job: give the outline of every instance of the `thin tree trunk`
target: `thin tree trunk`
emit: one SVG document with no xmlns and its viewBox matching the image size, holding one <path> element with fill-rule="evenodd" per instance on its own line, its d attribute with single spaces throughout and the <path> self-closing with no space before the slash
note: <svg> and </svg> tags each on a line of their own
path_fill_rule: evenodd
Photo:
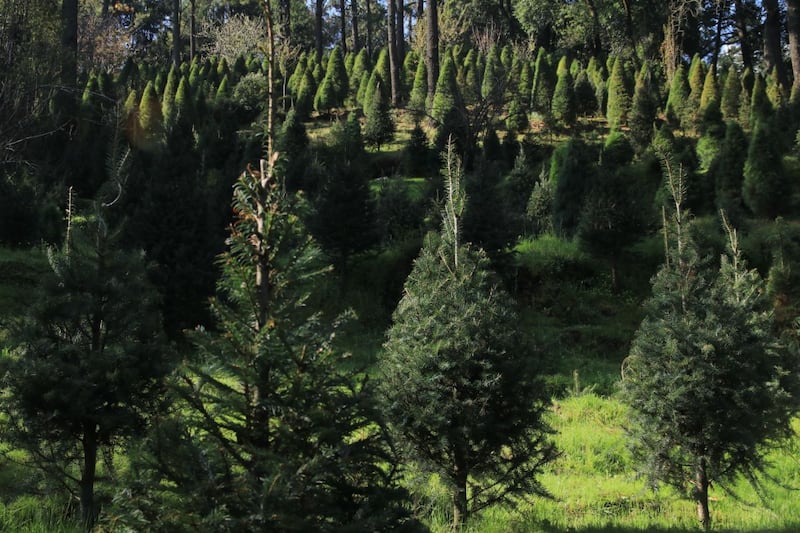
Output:
<svg viewBox="0 0 800 533">
<path fill-rule="evenodd" d="M 728 0 L 716 0 L 717 8 L 717 27 L 714 42 L 714 46 L 711 65 L 715 73 L 718 65 L 718 61 L 722 46 L 722 37 L 728 4 Z"/>
<path fill-rule="evenodd" d="M 453 499 L 453 531 L 458 532 L 466 522 L 468 517 L 467 490 L 468 470 L 462 453 L 457 452 L 455 457 L 454 474 L 454 484 L 452 497 Z"/>
<path fill-rule="evenodd" d="M 361 47 L 358 28 L 358 5 L 357 0 L 351 0 L 351 30 L 353 42 L 353 52 L 356 53 L 360 52 Z"/>
<path fill-rule="evenodd" d="M 788 87 L 788 79 L 785 67 L 781 55 L 781 24 L 778 0 L 763 0 L 762 4 L 766 12 L 766 16 L 764 24 L 764 60 L 768 72 L 772 72 L 775 67 L 777 74 L 777 79 L 784 87 Z"/>
<path fill-rule="evenodd" d="M 322 42 L 323 13 L 324 9 L 324 0 L 316 0 L 315 9 L 315 45 L 316 61 L 320 62 L 322 58 L 323 43 Z"/>
<path fill-rule="evenodd" d="M 80 498 L 81 518 L 84 525 L 91 530 L 97 516 L 94 499 L 94 486 L 96 475 L 97 452 L 98 448 L 97 435 L 97 430 L 94 422 L 85 422 L 82 446 L 83 450 L 83 467 L 81 477 L 79 484 L 80 488 Z"/>
<path fill-rule="evenodd" d="M 280 18 L 281 16 L 281 28 L 283 35 L 287 38 L 291 38 L 291 0 L 282 0 L 281 11 Z"/>
<path fill-rule="evenodd" d="M 346 12 L 346 0 L 340 0 L 339 5 L 340 12 L 341 40 L 341 46 L 343 57 L 347 54 L 348 49 L 346 39 L 347 41 L 346 24 L 347 17 Z"/>
<path fill-rule="evenodd" d="M 397 108 L 399 101 L 400 85 L 399 70 L 398 53 L 396 40 L 396 15 L 395 11 L 396 7 L 394 0 L 388 0 L 387 5 L 388 10 L 387 17 L 387 25 L 388 35 L 387 35 L 390 66 L 391 95 L 392 105 Z"/>
<path fill-rule="evenodd" d="M 636 54 L 636 42 L 634 34 L 632 15 L 631 4 L 631 0 L 622 0 L 623 9 L 625 14 L 625 27 L 627 36 L 633 53 Z"/>
<path fill-rule="evenodd" d="M 366 24 L 366 44 L 367 52 L 371 62 L 373 58 L 373 50 L 372 27 L 372 17 L 371 4 L 372 0 L 365 0 Z"/>
<path fill-rule="evenodd" d="M 429 0 L 427 9 L 426 32 L 426 62 L 428 77 L 428 107 L 432 106 L 439 74 L 439 42 L 438 11 L 437 0 Z"/>
<path fill-rule="evenodd" d="M 181 43 L 180 20 L 180 0 L 173 0 L 172 5 L 172 37 L 173 41 L 172 52 L 172 62 L 177 69 L 180 66 L 181 58 Z"/>
<path fill-rule="evenodd" d="M 190 56 L 189 58 L 190 62 L 193 61 L 196 55 L 196 0 L 191 0 L 190 5 Z"/>
<path fill-rule="evenodd" d="M 594 55 L 597 57 L 602 53 L 602 43 L 600 35 L 600 24 L 598 11 L 597 11 L 594 0 L 586 0 L 587 6 L 591 15 L 593 28 L 592 32 L 593 36 L 592 42 Z"/>
<path fill-rule="evenodd" d="M 735 12 L 735 22 L 744 68 L 753 70 L 753 52 L 749 42 L 749 30 L 747 24 L 746 10 L 742 0 L 734 0 Z"/>
<path fill-rule="evenodd" d="M 78 0 L 62 0 L 62 62 L 61 81 L 64 86 L 69 89 L 75 89 L 77 82 L 77 60 L 78 38 Z"/>
<path fill-rule="evenodd" d="M 416 15 L 417 19 L 420 20 L 424 14 L 424 0 L 417 0 Z"/>
<path fill-rule="evenodd" d="M 787 25 L 789 44 L 789 49 L 791 58 L 793 74 L 793 86 L 800 89 L 800 0 L 787 0 Z"/>
<path fill-rule="evenodd" d="M 402 65 L 405 57 L 405 44 L 404 21 L 404 0 L 396 0 L 396 7 L 395 12 L 396 16 L 395 29 L 395 43 L 397 51 L 397 56 L 399 64 Z"/>
<path fill-rule="evenodd" d="M 706 462 L 704 458 L 700 458 L 696 466 L 695 475 L 694 497 L 697 504 L 698 517 L 701 523 L 702 528 L 706 531 L 710 530 L 711 524 L 711 520 L 709 511 L 708 494 L 709 483 L 706 468 Z"/>
</svg>

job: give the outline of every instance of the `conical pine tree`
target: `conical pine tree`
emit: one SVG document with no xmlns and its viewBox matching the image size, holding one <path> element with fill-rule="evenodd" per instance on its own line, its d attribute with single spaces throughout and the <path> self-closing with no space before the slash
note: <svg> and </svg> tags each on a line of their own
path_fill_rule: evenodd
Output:
<svg viewBox="0 0 800 533">
<path fill-rule="evenodd" d="M 558 71 L 558 78 L 553 95 L 551 111 L 553 118 L 559 125 L 567 127 L 571 126 L 575 123 L 576 117 L 576 101 L 574 89 L 574 82 L 569 70 L 566 66 L 567 62 L 566 55 L 560 61 Z"/>
<path fill-rule="evenodd" d="M 631 105 L 631 97 L 627 90 L 626 72 L 623 59 L 619 58 L 614 63 L 613 70 L 608 82 L 608 100 L 606 113 L 606 117 L 610 128 L 615 129 L 627 124 L 629 114 Z"/>
<path fill-rule="evenodd" d="M 725 80 L 725 84 L 722 93 L 720 106 L 724 121 L 737 120 L 739 114 L 739 98 L 741 91 L 741 81 L 737 69 L 732 66 L 728 70 Z"/>
</svg>

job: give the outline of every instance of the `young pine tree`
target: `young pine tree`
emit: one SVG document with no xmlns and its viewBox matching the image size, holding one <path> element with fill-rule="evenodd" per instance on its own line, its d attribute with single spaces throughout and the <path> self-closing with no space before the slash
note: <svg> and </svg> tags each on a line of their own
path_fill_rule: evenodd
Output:
<svg viewBox="0 0 800 533">
<path fill-rule="evenodd" d="M 645 62 L 642 67 L 637 77 L 629 121 L 631 142 L 638 153 L 642 153 L 649 145 L 654 133 L 654 125 L 657 114 L 657 104 L 653 97 L 655 89 L 655 85 L 649 62 Z"/>
<path fill-rule="evenodd" d="M 416 70 L 414 77 L 413 84 L 408 105 L 408 108 L 418 113 L 424 113 L 426 109 L 426 105 L 425 104 L 428 92 L 427 81 L 427 68 L 424 61 L 419 61 Z"/>
<path fill-rule="evenodd" d="M 381 91 L 376 87 L 372 92 L 372 99 L 368 104 L 365 110 L 366 119 L 363 136 L 365 143 L 370 146 L 374 146 L 380 151 L 380 146 L 394 139 L 395 125 L 391 112 L 388 99 L 383 91 Z"/>
<path fill-rule="evenodd" d="M 576 118 L 576 101 L 574 89 L 574 81 L 567 66 L 567 57 L 563 56 L 559 64 L 557 81 L 553 95 L 551 107 L 551 112 L 554 119 L 559 125 L 566 127 L 572 126 L 575 122 Z"/>
<path fill-rule="evenodd" d="M 788 176 L 783 168 L 782 155 L 780 149 L 780 143 L 775 137 L 776 133 L 770 120 L 759 120 L 756 124 L 751 138 L 744 169 L 744 178 L 742 194 L 745 204 L 755 216 L 772 218 L 785 212 L 791 192 L 791 183 Z"/>
<path fill-rule="evenodd" d="M 627 124 L 631 106 L 631 98 L 627 88 L 626 75 L 623 58 L 617 58 L 608 82 L 608 100 L 606 114 L 607 120 L 610 128 L 615 129 Z"/>
<path fill-rule="evenodd" d="M 550 431 L 543 419 L 544 405 L 542 390 L 530 370 L 530 359 L 518 334 L 511 298 L 491 274 L 485 254 L 462 240 L 461 222 L 466 202 L 460 182 L 462 170 L 450 143 L 444 173 L 448 183 L 441 235 L 428 236 L 405 284 L 404 295 L 394 313 L 381 366 L 383 408 L 395 435 L 407 445 L 408 460 L 417 462 L 425 471 L 436 472 L 452 493 L 454 530 L 462 526 L 472 513 L 517 495 L 547 494 L 537 478 L 543 466 L 555 458 L 555 449 L 547 438 Z"/>
<path fill-rule="evenodd" d="M 739 99 L 741 91 L 741 81 L 737 69 L 732 66 L 729 68 L 726 76 L 720 104 L 723 119 L 727 121 L 737 119 L 739 115 Z"/>
<path fill-rule="evenodd" d="M 753 480 L 765 468 L 765 453 L 771 445 L 792 434 L 790 424 L 798 393 L 796 360 L 776 340 L 772 326 L 773 320 L 763 281 L 756 271 L 747 269 L 739 248 L 736 233 L 726 225 L 730 247 L 717 272 L 706 262 L 701 260 L 689 234 L 689 217 L 682 207 L 682 181 L 670 175 L 671 165 L 667 169 L 675 206 L 665 229 L 668 246 L 666 261 L 653 280 L 653 294 L 646 304 L 646 316 L 635 335 L 624 369 L 623 396 L 633 413 L 630 435 L 642 467 L 653 483 L 666 483 L 687 494 L 697 505 L 698 518 L 704 529 L 710 530 L 709 487 L 734 480 L 739 474 Z"/>
<path fill-rule="evenodd" d="M 666 106 L 665 112 L 667 120 L 673 127 L 685 126 L 685 116 L 689 107 L 689 94 L 690 90 L 688 81 L 686 77 L 685 67 L 681 63 L 676 70 L 671 84 Z"/>
</svg>

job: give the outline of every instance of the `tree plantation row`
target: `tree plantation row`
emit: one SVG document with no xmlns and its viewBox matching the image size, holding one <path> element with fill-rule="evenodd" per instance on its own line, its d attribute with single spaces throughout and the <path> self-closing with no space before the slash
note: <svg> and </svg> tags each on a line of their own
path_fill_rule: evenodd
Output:
<svg viewBox="0 0 800 533">
<path fill-rule="evenodd" d="M 524 510 L 552 494 L 544 480 L 561 474 L 564 457 L 552 422 L 564 394 L 581 397 L 580 370 L 604 364 L 599 393 L 623 406 L 619 422 L 632 463 L 619 467 L 694 503 L 701 528 L 712 527 L 714 486 L 733 488 L 742 477 L 764 491 L 774 450 L 792 449 L 800 397 L 798 321 L 800 94 L 792 77 L 796 40 L 795 2 L 535 2 L 315 2 L 76 2 L 0 0 L 0 109 L 0 503 L 62 501 L 64 531 L 341 531 L 465 529 L 502 504 Z M 425 487 L 441 485 L 446 502 L 435 503 Z M 11 519 L 10 528 L 37 527 Z"/>
</svg>

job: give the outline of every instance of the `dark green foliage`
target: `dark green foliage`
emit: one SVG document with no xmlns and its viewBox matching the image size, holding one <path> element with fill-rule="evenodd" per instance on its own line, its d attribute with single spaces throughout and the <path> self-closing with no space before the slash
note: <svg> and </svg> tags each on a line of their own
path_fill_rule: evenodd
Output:
<svg viewBox="0 0 800 533">
<path fill-rule="evenodd" d="M 244 531 L 392 530 L 410 526 L 402 504 L 405 492 L 396 486 L 397 461 L 377 413 L 371 386 L 366 379 L 355 379 L 342 370 L 342 357 L 331 344 L 334 331 L 306 308 L 307 298 L 326 270 L 317 248 L 299 223 L 297 197 L 287 196 L 273 176 L 261 182 L 259 174 L 245 173 L 236 184 L 234 202 L 236 217 L 229 240 L 230 250 L 221 256 L 222 275 L 212 307 L 218 333 L 199 332 L 193 336 L 198 351 L 180 372 L 181 411 L 161 425 L 150 439 L 147 453 L 133 467 L 150 476 L 150 486 L 171 487 L 165 498 L 180 512 L 146 514 L 148 503 L 164 491 L 132 490 L 128 501 L 138 519 L 156 527 L 180 528 L 173 521 L 202 525 L 202 529 Z M 259 287 L 258 279 L 269 280 Z"/>
<path fill-rule="evenodd" d="M 580 247 L 595 256 L 602 258 L 610 264 L 612 289 L 616 294 L 620 288 L 617 272 L 626 247 L 643 235 L 646 228 L 645 216 L 650 200 L 644 192 L 643 184 L 637 175 L 627 166 L 633 158 L 633 149 L 626 137 L 618 132 L 611 132 L 602 151 L 600 169 L 586 196 L 581 212 L 576 234 Z"/>
<path fill-rule="evenodd" d="M 668 122 L 674 127 L 683 126 L 685 122 L 684 118 L 689 110 L 689 93 L 690 89 L 685 70 L 684 65 L 679 65 L 674 75 L 670 88 L 665 111 Z"/>
<path fill-rule="evenodd" d="M 8 342 L 13 356 L 4 359 L 3 388 L 10 393 L 4 396 L 4 435 L 16 445 L 29 451 L 35 463 L 56 476 L 80 497 L 82 520 L 91 527 L 98 510 L 94 500 L 97 461 L 105 447 L 127 436 L 140 435 L 156 412 L 163 393 L 163 381 L 171 366 L 162 336 L 157 294 L 148 281 L 142 253 L 122 251 L 116 233 L 108 227 L 98 202 L 95 212 L 73 218 L 69 239 L 61 250 L 50 250 L 51 270 L 40 281 L 40 290 L 32 295 L 26 313 L 11 325 Z M 66 475 L 77 464 L 80 472 L 77 477 Z"/>
<path fill-rule="evenodd" d="M 406 172 L 411 175 L 425 174 L 432 162 L 433 154 L 430 146 L 430 142 L 426 133 L 423 129 L 419 121 L 417 121 L 412 129 L 409 141 L 406 145 L 403 151 L 403 165 Z"/>
<path fill-rule="evenodd" d="M 744 169 L 744 179 L 742 193 L 743 201 L 755 216 L 772 218 L 785 212 L 790 198 L 791 190 L 791 183 L 783 167 L 782 155 L 780 151 L 780 143 L 775 136 L 779 134 L 768 120 L 759 120 L 756 124 L 751 138 Z"/>
<path fill-rule="evenodd" d="M 598 108 L 595 90 L 592 86 L 586 70 L 581 70 L 578 74 L 575 80 L 574 88 L 576 108 L 576 113 L 580 116 L 589 116 L 596 112 Z"/>
<path fill-rule="evenodd" d="M 176 91 L 181 78 L 181 76 L 178 68 L 173 65 L 169 72 L 164 89 L 162 92 L 162 114 L 165 126 L 169 129 L 174 121 L 173 108 L 172 110 Z"/>
<path fill-rule="evenodd" d="M 630 139 L 638 154 L 643 152 L 649 145 L 654 133 L 654 127 L 657 111 L 657 103 L 654 98 L 655 90 L 655 85 L 649 62 L 644 63 L 637 77 L 629 120 L 630 132 Z"/>
<path fill-rule="evenodd" d="M 382 177 L 379 181 L 379 188 L 375 197 L 375 214 L 381 243 L 398 243 L 408 239 L 419 239 L 423 225 L 426 205 L 422 199 L 411 197 L 406 183 L 401 179 L 394 177 Z"/>
<path fill-rule="evenodd" d="M 566 67 L 566 56 L 561 59 L 558 71 L 558 77 L 553 96 L 551 108 L 552 116 L 557 123 L 562 126 L 568 127 L 574 124 L 576 117 L 576 99 L 574 89 L 574 81 L 569 71 Z M 563 62 L 563 69 L 561 65 Z"/>
<path fill-rule="evenodd" d="M 352 70 L 348 76 L 350 88 L 350 93 L 354 98 L 358 92 L 361 79 L 365 72 L 368 73 L 371 71 L 371 66 L 369 57 L 365 48 L 362 48 L 356 56 L 354 62 Z"/>
<path fill-rule="evenodd" d="M 348 260 L 352 254 L 366 250 L 375 243 L 377 235 L 368 181 L 362 168 L 363 156 L 363 144 L 359 123 L 355 114 L 351 114 L 346 122 L 331 130 L 329 151 L 332 155 L 330 166 L 326 169 L 327 173 L 313 201 L 313 209 L 308 224 L 311 233 L 333 260 L 337 269 L 341 272 L 346 271 Z"/>
<path fill-rule="evenodd" d="M 307 164 L 309 140 L 306 128 L 293 108 L 287 115 L 280 129 L 276 144 L 276 149 L 280 156 L 277 163 L 277 168 L 281 175 L 285 176 L 285 185 L 288 191 L 294 192 L 304 187 L 304 175 Z"/>
<path fill-rule="evenodd" d="M 381 145 L 389 142 L 394 138 L 395 128 L 395 124 L 391 112 L 388 99 L 384 92 L 375 87 L 372 92 L 372 97 L 371 101 L 367 103 L 365 110 L 366 120 L 363 135 L 365 143 L 369 146 L 373 146 L 380 150 Z"/>
<path fill-rule="evenodd" d="M 504 216 L 509 226 L 508 230 L 513 239 L 527 233 L 528 228 L 526 210 L 536 179 L 535 168 L 525 150 L 524 146 L 518 152 L 511 170 L 502 180 L 500 186 L 501 205 L 504 212 Z"/>
<path fill-rule="evenodd" d="M 517 91 L 516 91 L 520 98 L 523 105 L 523 108 L 526 112 L 530 106 L 530 98 L 531 96 L 534 72 L 533 68 L 528 60 L 523 61 L 519 75 L 519 81 Z"/>
<path fill-rule="evenodd" d="M 290 93 L 296 97 L 308 66 L 308 59 L 306 53 L 302 53 L 299 57 L 292 74 L 287 81 L 287 88 Z"/>
<path fill-rule="evenodd" d="M 687 114 L 686 117 L 688 121 L 684 127 L 694 127 L 699 123 L 703 90 L 706 77 L 706 69 L 705 64 L 700 57 L 699 54 L 695 54 L 690 65 L 688 75 L 689 93 Z"/>
<path fill-rule="evenodd" d="M 508 113 L 506 119 L 506 126 L 511 135 L 525 131 L 529 125 L 529 121 L 525 110 L 525 106 L 522 101 L 522 97 L 515 93 L 512 97 L 508 107 Z"/>
<path fill-rule="evenodd" d="M 490 128 L 484 133 L 483 142 L 483 155 L 485 160 L 490 161 L 501 159 L 501 150 L 500 141 L 496 131 L 494 128 Z"/>
<path fill-rule="evenodd" d="M 759 123 L 767 121 L 772 117 L 773 111 L 773 107 L 766 93 L 766 83 L 762 75 L 756 75 L 750 100 L 749 125 L 751 128 L 756 129 Z"/>
<path fill-rule="evenodd" d="M 594 157 L 592 148 L 580 139 L 574 137 L 554 150 L 551 162 L 551 179 L 555 184 L 555 191 L 553 203 L 553 225 L 557 234 L 564 237 L 570 237 L 574 235 L 578 225 L 585 196 L 594 179 L 596 157 Z"/>
<path fill-rule="evenodd" d="M 737 69 L 731 66 L 728 70 L 725 81 L 720 104 L 722 114 L 724 120 L 728 121 L 737 119 L 739 115 L 739 98 L 742 90 L 741 81 Z"/>
<path fill-rule="evenodd" d="M 725 135 L 719 153 L 711 165 L 709 173 L 715 184 L 716 195 L 716 205 L 718 209 L 725 210 L 731 220 L 738 221 L 743 213 L 742 193 L 744 166 L 747 158 L 748 148 L 748 142 L 744 132 L 737 122 L 729 121 L 726 126 Z"/>
<path fill-rule="evenodd" d="M 555 194 L 555 184 L 547 173 L 544 173 L 544 167 L 539 177 L 534 186 L 527 203 L 526 210 L 526 216 L 531 226 L 531 232 L 533 236 L 539 236 L 553 231 L 553 202 Z"/>
<path fill-rule="evenodd" d="M 644 471 L 654 483 L 663 482 L 671 485 L 697 502 L 702 526 L 709 529 L 708 486 L 732 481 L 740 473 L 752 481 L 765 468 L 764 453 L 769 446 L 793 434 L 790 425 L 797 398 L 797 362 L 777 341 L 772 331 L 773 320 L 763 281 L 756 271 L 747 269 L 739 249 L 735 231 L 726 226 L 730 245 L 716 273 L 708 263 L 701 260 L 689 234 L 689 216 L 681 210 L 681 179 L 668 175 L 675 197 L 675 206 L 666 229 L 668 238 L 667 261 L 653 279 L 653 294 L 646 304 L 646 317 L 638 329 L 624 367 L 623 396 L 633 410 L 633 424 L 630 429 L 637 456 Z"/>
<path fill-rule="evenodd" d="M 712 67 L 706 74 L 699 104 L 698 118 L 700 129 L 703 133 L 710 128 L 720 124 L 722 120 L 720 98 L 716 80 L 716 71 Z"/>
<path fill-rule="evenodd" d="M 491 274 L 486 254 L 462 241 L 460 226 L 465 200 L 460 184 L 461 168 L 450 150 L 447 163 L 448 198 L 444 212 L 442 234 L 428 236 L 405 284 L 404 295 L 393 315 L 393 324 L 388 333 L 381 368 L 381 388 L 384 410 L 394 433 L 406 444 L 407 460 L 416 462 L 423 470 L 437 473 L 453 495 L 455 528 L 467 521 L 469 514 L 517 495 L 542 495 L 547 493 L 536 478 L 543 466 L 555 457 L 554 447 L 547 441 L 548 428 L 542 419 L 544 408 L 542 389 L 530 371 L 532 359 L 518 335 L 517 320 L 510 298 Z"/>
<path fill-rule="evenodd" d="M 745 130 L 748 131 L 755 125 L 751 123 L 751 104 L 754 86 L 755 86 L 755 77 L 752 71 L 748 67 L 743 73 L 741 79 L 741 90 L 739 99 L 740 103 L 739 112 L 739 119 L 740 123 Z"/>
<path fill-rule="evenodd" d="M 614 66 L 608 82 L 608 100 L 606 112 L 606 117 L 610 128 L 614 129 L 627 124 L 631 106 L 631 97 L 628 91 L 624 62 L 620 57 L 614 62 Z"/>
</svg>

